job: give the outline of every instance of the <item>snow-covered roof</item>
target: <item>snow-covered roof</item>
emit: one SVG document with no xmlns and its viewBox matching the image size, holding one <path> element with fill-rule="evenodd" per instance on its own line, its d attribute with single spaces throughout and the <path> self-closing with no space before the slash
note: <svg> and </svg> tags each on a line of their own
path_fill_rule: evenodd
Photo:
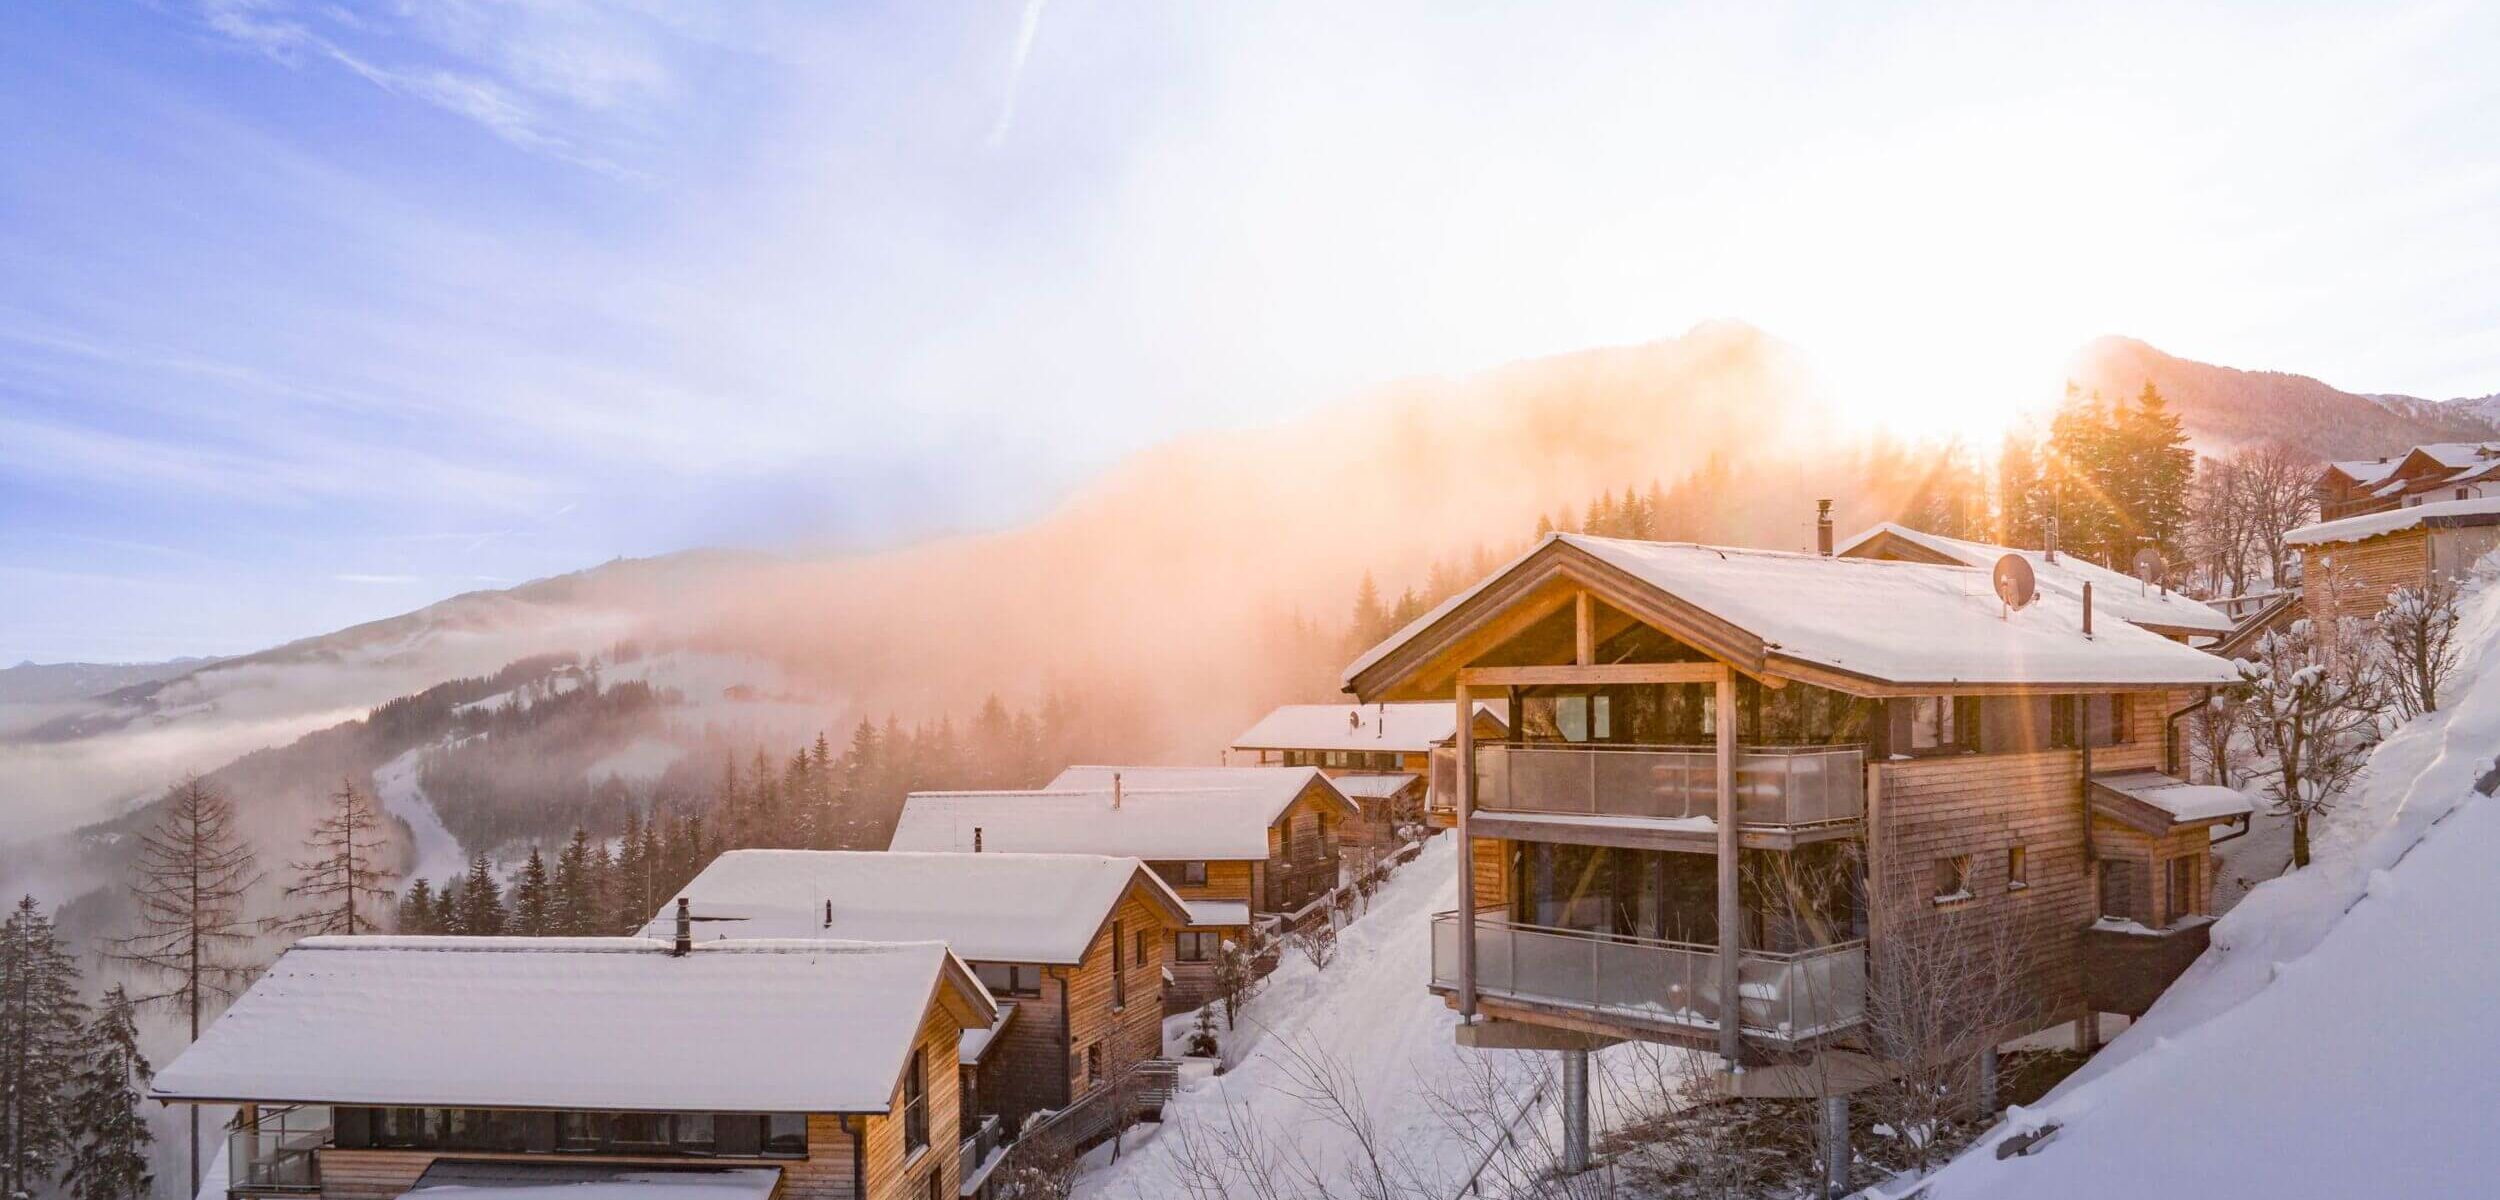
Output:
<svg viewBox="0 0 2500 1200">
<path fill-rule="evenodd" d="M 1425 701 L 1378 704 L 1300 704 L 1279 706 L 1233 740 L 1232 748 L 1246 750 L 1307 750 L 1425 752 L 1456 737 L 1456 704 Z M 1478 713 L 1500 720 L 1496 705 L 1480 702 Z"/>
<path fill-rule="evenodd" d="M 446 1158 L 430 1164 L 402 1200 L 769 1200 L 783 1176 L 780 1167 L 663 1166 L 575 1162 L 473 1161 Z"/>
<path fill-rule="evenodd" d="M 2500 496 L 2434 502 L 2302 526 L 2284 535 L 2287 545 L 2324 545 L 2342 542 L 2355 542 L 2423 526 L 2435 527 L 2500 523 Z"/>
<path fill-rule="evenodd" d="M 2331 468 L 2345 475 L 2360 487 L 2368 487 L 2391 476 L 2402 463 L 2402 456 L 2390 456 L 2376 459 L 2338 460 L 2330 463 Z"/>
<path fill-rule="evenodd" d="M 1340 792 L 1352 799 L 1388 799 L 1398 794 L 1420 779 L 1420 775 L 1410 772 L 1401 773 L 1347 774 L 1333 777 L 1331 781 Z"/>
<path fill-rule="evenodd" d="M 1189 767 L 1080 765 L 1066 768 L 1046 786 L 1052 791 L 1107 791 L 1117 776 L 1126 788 L 1247 790 L 1257 792 L 1266 804 L 1270 823 L 1315 782 L 1327 784 L 1322 790 L 1351 816 L 1360 814 L 1317 767 L 1254 766 Z"/>
<path fill-rule="evenodd" d="M 1064 853 L 917 853 L 744 849 L 722 854 L 681 891 L 695 915 L 712 919 L 692 926 L 701 939 L 814 938 L 870 942 L 943 941 L 965 961 L 1075 965 L 1134 881 L 1181 913 L 1181 898 L 1136 858 Z M 673 934 L 673 905 L 665 907 L 641 932 L 660 939 Z"/>
<path fill-rule="evenodd" d="M 2408 453 L 2422 455 L 2452 470 L 2500 459 L 2500 443 L 2480 442 L 2456 442 L 2452 443 L 2431 443 L 2415 447 Z"/>
<path fill-rule="evenodd" d="M 1889 686 L 1949 689 L 1957 685 L 2191 686 L 2232 683 L 2238 677 L 2228 662 L 2123 621 L 2100 619 L 2091 638 L 2082 635 L 2080 605 L 2050 594 L 2015 612 L 2005 612 L 1986 569 L 1555 533 L 1512 563 L 1447 600 L 1369 651 L 1345 670 L 1347 683 L 1537 555 L 1578 552 L 1761 640 L 1771 673 L 1785 660 L 1845 672 Z"/>
<path fill-rule="evenodd" d="M 976 1065 L 980 1063 L 1005 1029 L 1013 1020 L 1017 1011 L 1016 1001 L 1008 1000 L 998 1001 L 997 1017 L 990 1025 L 965 1028 L 959 1039 L 959 1065 Z"/>
<path fill-rule="evenodd" d="M 983 1024 L 995 1011 L 987 993 L 943 944 L 771 940 L 701 943 L 685 956 L 670 955 L 668 942 L 639 938 L 314 937 L 291 946 L 199 1039 L 156 1075 L 152 1094 L 160 1100 L 294 1102 L 388 1106 L 759 1112 L 884 1113 L 931 1002 L 950 981 Z"/>
<path fill-rule="evenodd" d="M 2020 549 L 1934 534 L 1893 523 L 1882 523 L 1863 531 L 1842 544 L 1835 553 L 1844 556 L 1887 534 L 1966 566 L 1990 569 L 2007 554 L 2019 554 L 2030 562 L 2041 591 L 2059 594 L 2079 604 L 2082 583 L 2093 583 L 2095 607 L 2108 615 L 2161 631 L 2217 635 L 2228 634 L 2235 626 L 2230 616 L 2184 595 L 2149 586 L 2134 577 L 2066 553 L 2051 561 L 2044 551 Z"/>
<path fill-rule="evenodd" d="M 2188 783 L 2158 771 L 2142 770 L 2092 776 L 2094 787 L 2106 789 L 2150 807 L 2167 816 L 2169 824 L 2203 823 L 2247 815 L 2253 811 L 2253 803 L 2238 791 L 2217 785 Z"/>
<path fill-rule="evenodd" d="M 1113 789 L 1057 788 L 1021 791 L 917 792 L 907 797 L 889 847 L 898 851 L 971 851 L 978 831 L 982 849 L 989 852 L 1116 854 L 1151 860 L 1262 860 L 1268 855 L 1268 831 L 1304 785 L 1297 782 L 1289 793 L 1265 780 L 1232 786 L 1151 787 L 1128 784 L 1124 781 L 1115 807 Z M 1318 778 L 1313 768 L 1264 768 L 1273 771 Z M 1351 809 L 1334 789 L 1323 789 Z"/>
<path fill-rule="evenodd" d="M 1244 926 L 1250 922 L 1250 904 L 1245 900 L 1190 900 L 1185 902 L 1190 912 L 1190 927 L 1195 928 Z"/>
</svg>

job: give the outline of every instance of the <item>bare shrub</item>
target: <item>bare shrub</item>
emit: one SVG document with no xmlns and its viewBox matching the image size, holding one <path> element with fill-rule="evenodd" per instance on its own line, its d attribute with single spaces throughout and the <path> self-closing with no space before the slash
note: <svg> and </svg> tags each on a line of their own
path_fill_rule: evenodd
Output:
<svg viewBox="0 0 2500 1200">
<path fill-rule="evenodd" d="M 2457 666 L 2461 649 L 2456 640 L 2459 623 L 2458 592 L 2452 581 L 2434 577 L 2422 586 L 2396 588 L 2373 624 L 2379 651 L 2399 714 L 2407 720 L 2438 708 L 2440 692 Z"/>
</svg>

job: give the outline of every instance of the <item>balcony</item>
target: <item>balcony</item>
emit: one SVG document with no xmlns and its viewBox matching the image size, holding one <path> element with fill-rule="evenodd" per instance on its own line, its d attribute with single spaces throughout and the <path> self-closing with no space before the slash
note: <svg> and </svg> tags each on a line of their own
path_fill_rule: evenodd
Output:
<svg viewBox="0 0 2500 1200">
<path fill-rule="evenodd" d="M 1516 924 L 1481 914 L 1475 922 L 1477 994 L 1483 998 L 1585 1014 L 1638 1031 L 1673 1033 L 1719 1030 L 1722 1018 L 1717 949 L 1710 946 Z M 1739 954 L 1740 1029 L 1746 1035 L 1786 1045 L 1810 1040 L 1859 1024 L 1865 1017 L 1867 947 L 1860 940 L 1789 954 L 1747 950 Z M 1459 913 L 1437 914 L 1433 930 L 1433 987 L 1447 992 L 1458 986 Z"/>
<path fill-rule="evenodd" d="M 332 1132 L 327 1108 L 262 1110 L 257 1127 L 233 1129 L 229 1134 L 227 1192 L 232 1197 L 312 1194 L 320 1192 L 319 1152 L 332 1146 Z"/>
<path fill-rule="evenodd" d="M 1614 830 L 1620 835 L 1645 826 L 1649 835 L 1622 844 L 1704 850 L 1712 847 L 1717 807 L 1715 750 L 1707 747 L 1515 744 L 1477 746 L 1476 816 L 1492 825 L 1479 835 L 1537 838 L 1542 826 Z M 1865 811 L 1864 754 L 1859 746 L 1757 747 L 1738 747 L 1734 765 L 1737 817 L 1749 847 L 1776 849 L 1853 832 Z"/>
</svg>

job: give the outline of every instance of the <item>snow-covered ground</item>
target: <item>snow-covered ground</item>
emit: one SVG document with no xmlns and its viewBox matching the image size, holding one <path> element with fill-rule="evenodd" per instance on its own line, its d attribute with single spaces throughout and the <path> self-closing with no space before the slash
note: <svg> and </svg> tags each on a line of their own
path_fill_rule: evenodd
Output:
<svg viewBox="0 0 2500 1200">
<path fill-rule="evenodd" d="M 1189 1071 L 1161 1126 L 1140 1127 L 1116 1164 L 1095 1166 L 1080 1182 L 1079 1195 L 1090 1200 L 1149 1200 L 1186 1194 L 1176 1170 L 1188 1129 L 1217 1129 L 1235 1113 L 1254 1113 L 1278 1143 L 1330 1173 L 1348 1167 L 1359 1148 L 1350 1132 L 1290 1097 L 1296 1055 L 1329 1064 L 1351 1083 L 1381 1139 L 1435 1178 L 1455 1182 L 1474 1166 L 1479 1142 L 1458 1131 L 1435 1104 L 1436 1096 L 1466 1096 L 1482 1088 L 1485 1070 L 1504 1087 L 1520 1094 L 1551 1066 L 1552 1055 L 1462 1049 L 1454 1044 L 1455 1014 L 1429 990 L 1430 916 L 1455 906 L 1455 838 L 1440 836 L 1383 887 L 1370 910 L 1343 930 L 1336 956 L 1324 972 L 1290 949 L 1235 1031 L 1224 1034 L 1226 1059 L 1236 1063 L 1225 1075 Z M 1168 1024 L 1177 1033 L 1191 1022 L 1184 1016 Z"/>
<path fill-rule="evenodd" d="M 438 886 L 465 873 L 468 861 L 456 838 L 447 829 L 420 785 L 421 758 L 430 747 L 416 747 L 396 757 L 374 771 L 373 784 L 385 811 L 406 823 L 414 840 L 414 856 L 408 878 L 426 878 Z"/>
<path fill-rule="evenodd" d="M 2009 1115 L 2005 1128 L 1926 1182 L 1929 1200 L 2130 1196 L 2417 1197 L 2489 1194 L 2500 1173 L 2500 1142 L 2490 1137 L 2489 1116 L 2500 1109 L 2500 1038 L 2489 1022 L 2489 999 L 2500 987 L 2500 805 L 2475 790 L 2500 751 L 2500 587 L 2486 582 L 2466 594 L 2459 640 L 2465 651 L 2447 708 L 2409 723 L 2381 745 L 2347 803 L 2317 827 L 2314 866 L 2261 884 L 2214 927 L 2214 945 L 2147 1016 L 2037 1106 Z M 2006 1134 L 2060 1127 L 2028 1155 L 1999 1160 L 1995 1146 Z"/>
</svg>

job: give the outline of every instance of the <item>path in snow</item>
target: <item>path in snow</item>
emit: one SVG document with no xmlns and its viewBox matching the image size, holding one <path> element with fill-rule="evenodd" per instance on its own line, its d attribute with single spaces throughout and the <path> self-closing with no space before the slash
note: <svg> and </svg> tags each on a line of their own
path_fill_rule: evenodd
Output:
<svg viewBox="0 0 2500 1200">
<path fill-rule="evenodd" d="M 2477 793 L 2500 747 L 2500 587 L 2486 580 L 2463 598 L 2458 642 L 2465 650 L 2445 708 L 2406 724 L 2380 746 L 2350 798 L 2319 826 L 2313 867 L 2263 883 L 2214 927 L 2214 945 L 2139 1023 L 2036 1106 L 2008 1117 L 2007 1130 L 2062 1126 L 2033 1156 L 1996 1160 L 1992 1137 L 1928 1181 L 1934 1199 L 2127 1195 L 2410 1196 L 2481 1194 L 2500 1167 L 2500 1152 L 2484 1127 L 2500 1100 L 2500 1042 L 2485 1014 L 2500 978 L 2500 806 Z"/>
<path fill-rule="evenodd" d="M 1376 894 L 1371 910 L 1341 932 L 1337 955 L 1323 973 L 1290 948 L 1235 1032 L 1218 1031 L 1233 1068 L 1220 1078 L 1202 1071 L 1185 1071 L 1181 1092 L 1166 1108 L 1165 1123 L 1135 1132 L 1117 1164 L 1095 1166 L 1079 1183 L 1083 1200 L 1154 1200 L 1187 1193 L 1174 1172 L 1184 1127 L 1209 1128 L 1225 1120 L 1227 1102 L 1265 1123 L 1273 1139 L 1331 1174 L 1345 1173 L 1359 1151 L 1353 1136 L 1280 1091 L 1291 1077 L 1286 1046 L 1331 1061 L 1352 1081 L 1384 1144 L 1407 1157 L 1420 1177 L 1454 1186 L 1474 1165 L 1483 1141 L 1454 1130 L 1434 1099 L 1480 1094 L 1488 1069 L 1515 1098 L 1552 1070 L 1555 1055 L 1525 1052 L 1468 1050 L 1454 1044 L 1455 1014 L 1429 989 L 1431 916 L 1456 906 L 1455 837 L 1437 837 Z M 1175 1053 L 1189 1018 L 1170 1021 Z M 1606 1087 L 1593 1085 L 1593 1105 L 1604 1106 Z M 1548 1104 L 1540 1118 L 1550 1128 L 1554 1112 Z"/>
<path fill-rule="evenodd" d="M 468 860 L 456 838 L 448 830 L 420 786 L 419 775 L 422 756 L 429 747 L 418 747 L 399 755 L 375 771 L 372 782 L 386 812 L 406 823 L 414 840 L 413 864 L 407 877 L 428 879 L 436 886 L 465 874 Z"/>
</svg>

